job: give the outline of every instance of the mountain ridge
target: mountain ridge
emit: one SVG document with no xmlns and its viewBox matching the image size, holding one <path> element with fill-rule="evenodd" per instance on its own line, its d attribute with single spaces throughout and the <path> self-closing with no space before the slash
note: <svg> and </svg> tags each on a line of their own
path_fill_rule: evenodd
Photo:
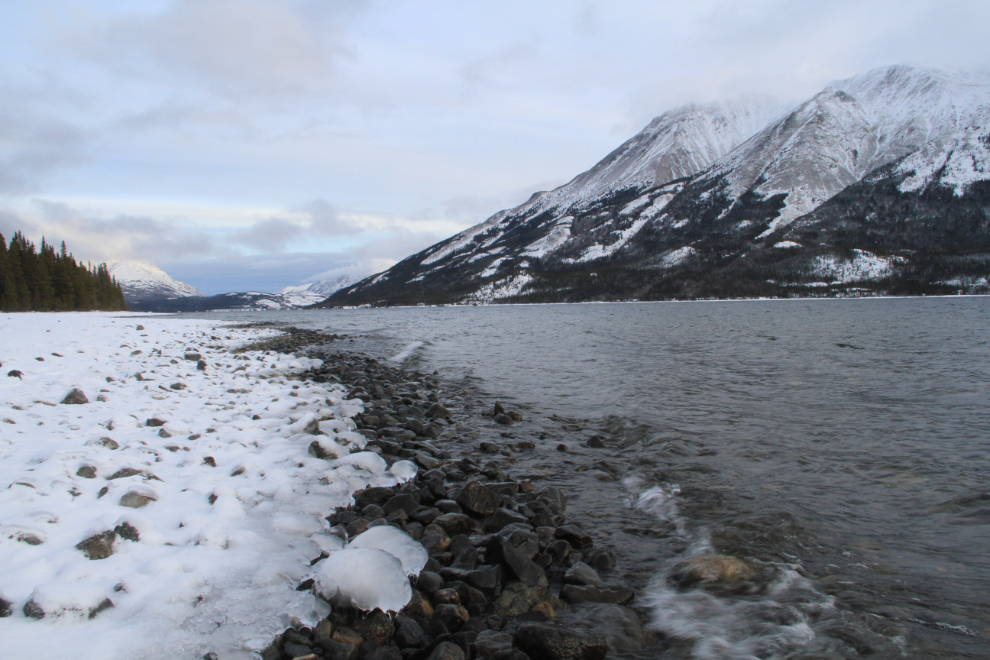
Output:
<svg viewBox="0 0 990 660">
<path fill-rule="evenodd" d="M 981 74 L 956 74 L 897 65 L 828 84 L 820 93 L 782 112 L 765 100 L 732 106 L 726 104 L 690 105 L 664 113 L 586 172 L 553 191 L 534 194 L 526 203 L 506 210 L 375 275 L 339 291 L 319 306 L 366 304 L 469 303 L 817 295 L 877 295 L 894 292 L 958 292 L 951 264 L 943 263 L 944 278 L 924 279 L 915 266 L 935 255 L 963 264 L 966 260 L 989 264 L 990 254 L 982 253 L 988 214 L 983 185 L 990 176 L 990 79 Z M 867 207 L 872 194 L 885 224 L 865 232 L 870 217 L 851 217 L 850 209 Z M 822 279 L 824 263 L 847 264 L 837 271 L 862 273 L 863 277 Z M 926 244 L 896 239 L 891 227 L 900 227 L 905 236 L 926 236 Z M 887 264 L 871 270 L 848 266 L 858 259 Z M 967 248 L 952 237 L 958 230 L 972 233 Z M 984 281 L 962 289 L 975 292 L 986 286 Z M 941 204 L 943 219 L 931 216 Z"/>
</svg>

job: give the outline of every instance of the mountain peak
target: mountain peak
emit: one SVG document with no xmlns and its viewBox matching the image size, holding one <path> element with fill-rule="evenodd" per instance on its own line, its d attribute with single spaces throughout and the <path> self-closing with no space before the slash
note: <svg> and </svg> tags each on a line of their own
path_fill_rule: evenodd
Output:
<svg viewBox="0 0 990 660">
<path fill-rule="evenodd" d="M 115 278 L 120 285 L 128 301 L 143 298 L 174 298 L 200 296 L 206 295 L 189 285 L 174 279 L 157 266 L 147 262 L 131 260 L 129 261 L 112 261 L 107 263 L 108 270 L 111 276 Z"/>
</svg>

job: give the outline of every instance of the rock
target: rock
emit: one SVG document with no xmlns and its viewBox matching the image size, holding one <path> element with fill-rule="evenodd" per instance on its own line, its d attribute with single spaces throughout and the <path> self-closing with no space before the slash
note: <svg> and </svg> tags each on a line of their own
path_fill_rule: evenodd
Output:
<svg viewBox="0 0 990 660">
<path fill-rule="evenodd" d="M 118 525 L 114 528 L 114 533 L 115 533 L 122 538 L 135 542 L 139 542 L 140 538 L 139 530 L 138 530 L 127 522 L 123 522 L 122 524 Z"/>
<path fill-rule="evenodd" d="M 454 513 L 448 513 L 439 516 L 434 519 L 432 523 L 444 529 L 448 535 L 467 534 L 471 532 L 474 526 L 473 522 L 467 515 Z"/>
<path fill-rule="evenodd" d="M 490 519 L 485 526 L 488 532 L 499 532 L 507 526 L 511 524 L 520 523 L 524 524 L 528 522 L 526 518 L 521 514 L 509 510 L 504 508 L 500 508 L 495 511 Z"/>
<path fill-rule="evenodd" d="M 341 626 L 336 628 L 332 636 L 332 640 L 342 644 L 349 645 L 357 649 L 364 643 L 364 640 L 357 631 L 352 628 L 344 626 Z"/>
<path fill-rule="evenodd" d="M 496 416 L 505 414 L 505 409 L 499 401 L 496 401 L 494 407 L 493 416 Z"/>
<path fill-rule="evenodd" d="M 419 435 L 423 433 L 426 427 L 423 422 L 415 418 L 409 418 L 405 425 L 407 429 Z"/>
<path fill-rule="evenodd" d="M 113 473 L 110 477 L 106 478 L 109 480 L 114 480 L 122 478 L 127 478 L 133 476 L 137 476 L 145 474 L 143 471 L 135 468 L 123 468 Z"/>
<path fill-rule="evenodd" d="M 547 579 L 543 570 L 516 548 L 505 538 L 499 538 L 495 547 L 500 560 L 505 564 L 520 581 L 528 586 L 547 586 Z"/>
<path fill-rule="evenodd" d="M 409 603 L 402 609 L 401 614 L 409 617 L 417 622 L 421 627 L 427 628 L 434 613 L 432 606 L 427 598 L 418 590 L 413 590 L 413 594 Z"/>
<path fill-rule="evenodd" d="M 436 591 L 431 598 L 434 607 L 444 604 L 460 604 L 460 598 L 455 588 L 444 588 Z"/>
<path fill-rule="evenodd" d="M 561 597 L 571 603 L 609 603 L 623 605 L 630 603 L 635 598 L 635 592 L 629 587 L 621 585 L 593 586 L 583 586 L 568 584 L 561 589 Z"/>
<path fill-rule="evenodd" d="M 450 545 L 450 539 L 447 535 L 434 534 L 423 537 L 420 542 L 430 555 L 438 554 L 446 551 Z"/>
<path fill-rule="evenodd" d="M 150 427 L 160 427 L 164 426 L 167 422 L 165 420 L 158 418 L 151 418 L 146 420 L 145 426 Z"/>
<path fill-rule="evenodd" d="M 393 513 L 398 510 L 404 511 L 408 516 L 412 516 L 414 512 L 418 509 L 419 504 L 413 495 L 406 493 L 400 493 L 391 498 L 384 504 L 383 508 L 386 515 Z"/>
<path fill-rule="evenodd" d="M 441 621 L 449 631 L 456 632 L 470 617 L 467 609 L 460 604 L 450 603 L 446 603 L 435 606 L 434 619 Z"/>
<path fill-rule="evenodd" d="M 93 444 L 100 445 L 107 449 L 111 450 L 115 450 L 119 448 L 119 444 L 114 440 L 108 437 L 101 437 L 99 440 L 94 442 Z"/>
<path fill-rule="evenodd" d="M 603 436 L 598 435 L 594 435 L 584 444 L 590 448 L 604 448 Z"/>
<path fill-rule="evenodd" d="M 466 660 L 466 655 L 461 647 L 451 642 L 443 642 L 438 645 L 428 657 L 427 660 Z"/>
<path fill-rule="evenodd" d="M 354 630 L 365 640 L 373 643 L 379 646 L 383 645 L 387 640 L 391 639 L 395 631 L 395 628 L 391 618 L 380 610 L 376 610 L 365 618 L 358 620 L 353 623 Z"/>
<path fill-rule="evenodd" d="M 332 635 L 334 630 L 334 624 L 328 619 L 322 619 L 312 631 L 314 641 L 318 644 L 324 639 L 332 639 Z"/>
<path fill-rule="evenodd" d="M 197 363 L 197 370 L 201 371 L 205 371 L 207 367 L 208 366 L 206 361 L 204 360 L 199 360 Z"/>
<path fill-rule="evenodd" d="M 395 623 L 397 627 L 393 640 L 401 648 L 408 648 L 412 647 L 419 648 L 425 646 L 427 642 L 425 633 L 423 629 L 416 621 L 409 617 L 402 615 L 396 617 Z"/>
<path fill-rule="evenodd" d="M 600 635 L 585 635 L 546 624 L 534 623 L 523 623 L 516 631 L 514 638 L 515 644 L 532 658 L 539 658 L 543 660 L 603 660 L 608 652 L 608 648 L 605 638 Z"/>
<path fill-rule="evenodd" d="M 187 385 L 181 382 L 177 382 L 170 385 L 170 389 L 178 391 L 187 389 Z"/>
<path fill-rule="evenodd" d="M 122 497 L 119 503 L 122 506 L 133 508 L 141 508 L 152 502 L 157 501 L 157 498 L 148 494 L 143 494 L 132 491 L 130 491 Z"/>
<path fill-rule="evenodd" d="M 8 377 L 14 377 L 22 380 L 23 378 L 23 372 L 19 371 L 21 370 L 10 370 L 7 374 Z"/>
<path fill-rule="evenodd" d="M 137 325 L 135 329 L 135 330 L 140 331 L 146 330 L 144 329 L 146 328 L 142 325 Z"/>
<path fill-rule="evenodd" d="M 34 602 L 34 600 L 30 600 L 23 606 L 23 612 L 26 617 L 37 619 L 43 619 L 46 615 L 43 609 Z"/>
<path fill-rule="evenodd" d="M 575 585 L 598 586 L 604 586 L 604 583 L 596 571 L 590 566 L 583 562 L 577 562 L 566 571 L 564 579 L 566 584 Z"/>
<path fill-rule="evenodd" d="M 498 414 L 494 416 L 494 422 L 501 425 L 510 426 L 514 424 L 514 420 L 509 416 L 505 414 Z"/>
<path fill-rule="evenodd" d="M 586 558 L 589 565 L 600 571 L 607 571 L 613 569 L 615 565 L 615 559 L 611 552 L 604 548 L 596 548 L 589 553 Z"/>
<path fill-rule="evenodd" d="M 0 618 L 5 618 L 11 616 L 12 612 L 12 603 L 0 597 Z"/>
<path fill-rule="evenodd" d="M 354 496 L 357 507 L 362 508 L 372 503 L 381 505 L 386 502 L 394 496 L 395 492 L 392 488 L 386 487 L 370 487 L 358 492 Z"/>
<path fill-rule="evenodd" d="M 172 433 L 168 431 L 167 431 L 164 427 L 159 430 L 158 436 L 163 438 L 167 438 L 174 437 Z"/>
<path fill-rule="evenodd" d="M 89 403 L 89 401 L 85 394 L 79 388 L 73 388 L 65 397 L 61 402 L 63 405 L 77 405 Z"/>
<path fill-rule="evenodd" d="M 457 504 L 466 509 L 471 513 L 480 516 L 491 516 L 498 508 L 501 503 L 501 497 L 493 491 L 477 481 L 471 481 L 462 489 L 456 500 Z"/>
<path fill-rule="evenodd" d="M 358 656 L 358 648 L 350 644 L 338 642 L 332 639 L 321 639 L 319 644 L 324 653 L 324 660 L 357 660 Z"/>
<path fill-rule="evenodd" d="M 426 416 L 432 418 L 438 418 L 449 419 L 451 415 L 450 411 L 443 405 L 439 403 L 435 403 L 429 407 L 426 412 Z"/>
<path fill-rule="evenodd" d="M 556 450 L 562 452 L 566 452 L 568 449 L 567 445 L 566 445 L 562 443 L 556 446 Z"/>
<path fill-rule="evenodd" d="M 511 411 L 506 413 L 514 422 L 520 422 L 524 420 L 521 414 L 515 411 Z"/>
<path fill-rule="evenodd" d="M 210 467 L 217 467 L 217 464 L 215 458 L 211 456 L 205 456 L 202 462 L 206 465 Z"/>
<path fill-rule="evenodd" d="M 515 617 L 531 610 L 534 605 L 543 602 L 550 602 L 556 610 L 566 606 L 553 596 L 548 589 L 541 587 L 530 587 L 520 582 L 515 582 L 506 587 L 495 601 L 494 607 L 495 613 L 505 617 Z"/>
<path fill-rule="evenodd" d="M 556 538 L 565 540 L 576 549 L 583 550 L 593 546 L 593 539 L 579 527 L 577 525 L 569 524 L 558 527 L 555 532 Z"/>
<path fill-rule="evenodd" d="M 365 656 L 363 660 L 402 660 L 403 657 L 399 649 L 393 646 L 389 646 L 376 649 Z"/>
<path fill-rule="evenodd" d="M 96 478 L 97 472 L 95 467 L 91 465 L 82 465 L 77 471 L 76 475 L 80 477 L 88 479 L 92 479 Z"/>
<path fill-rule="evenodd" d="M 756 571 L 745 562 L 737 558 L 724 555 L 709 555 L 690 559 L 675 566 L 670 574 L 670 580 L 680 588 L 686 588 L 697 585 L 709 590 L 732 593 L 752 590 L 755 586 L 752 582 L 756 576 Z"/>
<path fill-rule="evenodd" d="M 74 547 L 80 550 L 91 560 L 96 560 L 105 559 L 111 556 L 114 551 L 113 544 L 117 537 L 116 533 L 110 529 L 85 539 Z"/>
<path fill-rule="evenodd" d="M 184 356 L 185 359 L 189 361 L 197 361 L 203 358 L 200 353 L 194 352 L 187 352 Z"/>
<path fill-rule="evenodd" d="M 486 630 L 479 633 L 474 644 L 476 652 L 476 657 L 491 660 L 508 660 L 514 650 L 512 644 L 512 635 L 494 630 Z"/>
<path fill-rule="evenodd" d="M 431 597 L 437 591 L 442 588 L 443 580 L 440 575 L 431 571 L 422 570 L 419 574 L 416 585 L 419 590 Z"/>
<path fill-rule="evenodd" d="M 312 647 L 306 646 L 293 642 L 285 642 L 283 646 L 283 653 L 290 658 L 299 658 L 313 654 L 312 653 Z"/>
</svg>

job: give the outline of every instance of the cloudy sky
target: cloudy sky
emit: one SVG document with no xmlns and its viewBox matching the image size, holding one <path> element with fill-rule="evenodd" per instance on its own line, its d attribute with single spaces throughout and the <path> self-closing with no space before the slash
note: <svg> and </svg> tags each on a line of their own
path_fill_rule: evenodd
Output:
<svg viewBox="0 0 990 660">
<path fill-rule="evenodd" d="M 38 0 L 0 3 L 0 230 L 7 239 L 18 228 L 34 239 L 65 240 L 77 257 L 93 260 L 148 260 L 209 294 L 237 290 L 273 290 L 343 273 L 370 274 L 585 170 L 663 111 L 683 104 L 762 93 L 786 102 L 804 99 L 832 81 L 896 62 L 941 68 L 990 69 L 986 35 L 990 6 L 985 0 L 727 0 L 590 2 L 342 0 Z"/>
</svg>

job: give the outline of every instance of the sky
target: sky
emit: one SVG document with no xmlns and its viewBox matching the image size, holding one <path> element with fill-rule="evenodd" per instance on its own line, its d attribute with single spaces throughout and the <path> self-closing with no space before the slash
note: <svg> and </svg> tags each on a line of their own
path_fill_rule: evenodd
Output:
<svg viewBox="0 0 990 660">
<path fill-rule="evenodd" d="M 369 275 L 584 171 L 664 111 L 686 104 L 762 94 L 788 104 L 812 96 L 830 82 L 896 63 L 947 69 L 990 70 L 986 35 L 990 6 L 985 0 L 729 0 L 584 2 L 380 0 L 87 0 L 83 2 L 0 2 L 0 231 L 8 241 L 17 229 L 35 241 L 65 242 L 78 260 L 145 260 L 209 294 L 251 290 L 269 291 L 343 275 Z"/>
</svg>

